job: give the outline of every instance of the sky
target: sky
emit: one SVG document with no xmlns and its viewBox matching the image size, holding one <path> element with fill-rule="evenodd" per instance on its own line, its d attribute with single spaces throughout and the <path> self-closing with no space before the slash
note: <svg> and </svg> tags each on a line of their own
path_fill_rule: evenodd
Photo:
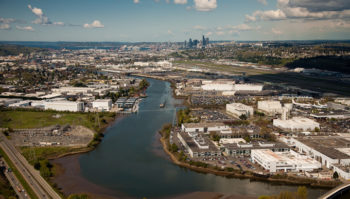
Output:
<svg viewBox="0 0 350 199">
<path fill-rule="evenodd" d="M 350 39 L 350 0 L 0 0 L 0 41 L 109 41 L 116 42 L 120 41 L 135 42 L 144 41 L 153 42 L 182 41 L 191 39 L 200 39 L 204 35 L 212 40 L 285 40 Z"/>
</svg>

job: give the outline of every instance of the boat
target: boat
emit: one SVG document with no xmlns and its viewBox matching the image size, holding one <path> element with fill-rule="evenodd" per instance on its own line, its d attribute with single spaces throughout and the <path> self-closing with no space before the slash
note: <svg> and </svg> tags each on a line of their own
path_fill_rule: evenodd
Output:
<svg viewBox="0 0 350 199">
<path fill-rule="evenodd" d="M 164 108 L 165 106 L 166 101 L 164 101 L 164 102 L 160 104 L 160 108 Z"/>
</svg>

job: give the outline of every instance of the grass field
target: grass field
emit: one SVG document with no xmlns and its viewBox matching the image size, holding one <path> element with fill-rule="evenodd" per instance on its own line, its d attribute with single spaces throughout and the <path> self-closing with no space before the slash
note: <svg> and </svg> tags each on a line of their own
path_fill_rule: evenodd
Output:
<svg viewBox="0 0 350 199">
<path fill-rule="evenodd" d="M 99 123 L 94 121 L 100 121 L 101 126 L 105 125 L 109 121 L 114 118 L 113 113 L 100 113 L 98 117 L 95 113 L 65 113 L 47 112 L 21 111 L 12 110 L 8 111 L 0 111 L 0 128 L 11 128 L 15 129 L 24 128 L 37 128 L 49 126 L 58 124 L 63 125 L 69 124 L 70 125 L 81 125 L 93 130 L 97 131 L 100 129 L 96 128 Z M 54 117 L 58 115 L 60 117 Z"/>
<path fill-rule="evenodd" d="M 209 69 L 217 71 L 227 72 L 236 73 L 246 73 L 246 75 L 253 75 L 268 74 L 272 74 L 276 73 L 276 71 L 270 70 L 264 70 L 256 69 L 248 67 L 234 66 L 228 65 L 224 65 L 216 64 L 211 62 L 207 62 L 191 60 L 192 61 L 177 61 L 173 62 L 175 63 L 188 66 L 196 66 L 205 69 Z"/>
<path fill-rule="evenodd" d="M 56 147 L 20 147 L 22 155 L 29 161 L 29 163 L 33 165 L 37 160 L 42 160 L 55 158 L 60 155 L 63 154 L 74 152 L 81 151 L 81 148 L 63 147 L 60 146 Z"/>
</svg>

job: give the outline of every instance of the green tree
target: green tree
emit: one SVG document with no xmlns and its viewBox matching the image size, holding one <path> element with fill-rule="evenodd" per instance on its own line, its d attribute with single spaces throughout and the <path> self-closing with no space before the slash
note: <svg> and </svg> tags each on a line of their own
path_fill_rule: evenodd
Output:
<svg viewBox="0 0 350 199">
<path fill-rule="evenodd" d="M 335 171 L 333 174 L 333 178 L 335 179 L 338 179 L 339 178 L 339 174 Z"/>
<path fill-rule="evenodd" d="M 241 120 L 247 120 L 248 119 L 247 115 L 243 114 L 239 117 Z"/>
<path fill-rule="evenodd" d="M 177 152 L 178 150 L 178 146 L 174 143 L 170 145 L 170 151 L 173 152 Z"/>
</svg>

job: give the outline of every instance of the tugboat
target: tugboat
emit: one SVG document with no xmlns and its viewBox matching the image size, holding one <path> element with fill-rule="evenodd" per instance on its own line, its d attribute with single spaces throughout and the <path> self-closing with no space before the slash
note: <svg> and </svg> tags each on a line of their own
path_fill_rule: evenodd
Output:
<svg viewBox="0 0 350 199">
<path fill-rule="evenodd" d="M 160 108 L 164 108 L 165 106 L 165 100 L 164 102 L 160 104 Z"/>
</svg>

